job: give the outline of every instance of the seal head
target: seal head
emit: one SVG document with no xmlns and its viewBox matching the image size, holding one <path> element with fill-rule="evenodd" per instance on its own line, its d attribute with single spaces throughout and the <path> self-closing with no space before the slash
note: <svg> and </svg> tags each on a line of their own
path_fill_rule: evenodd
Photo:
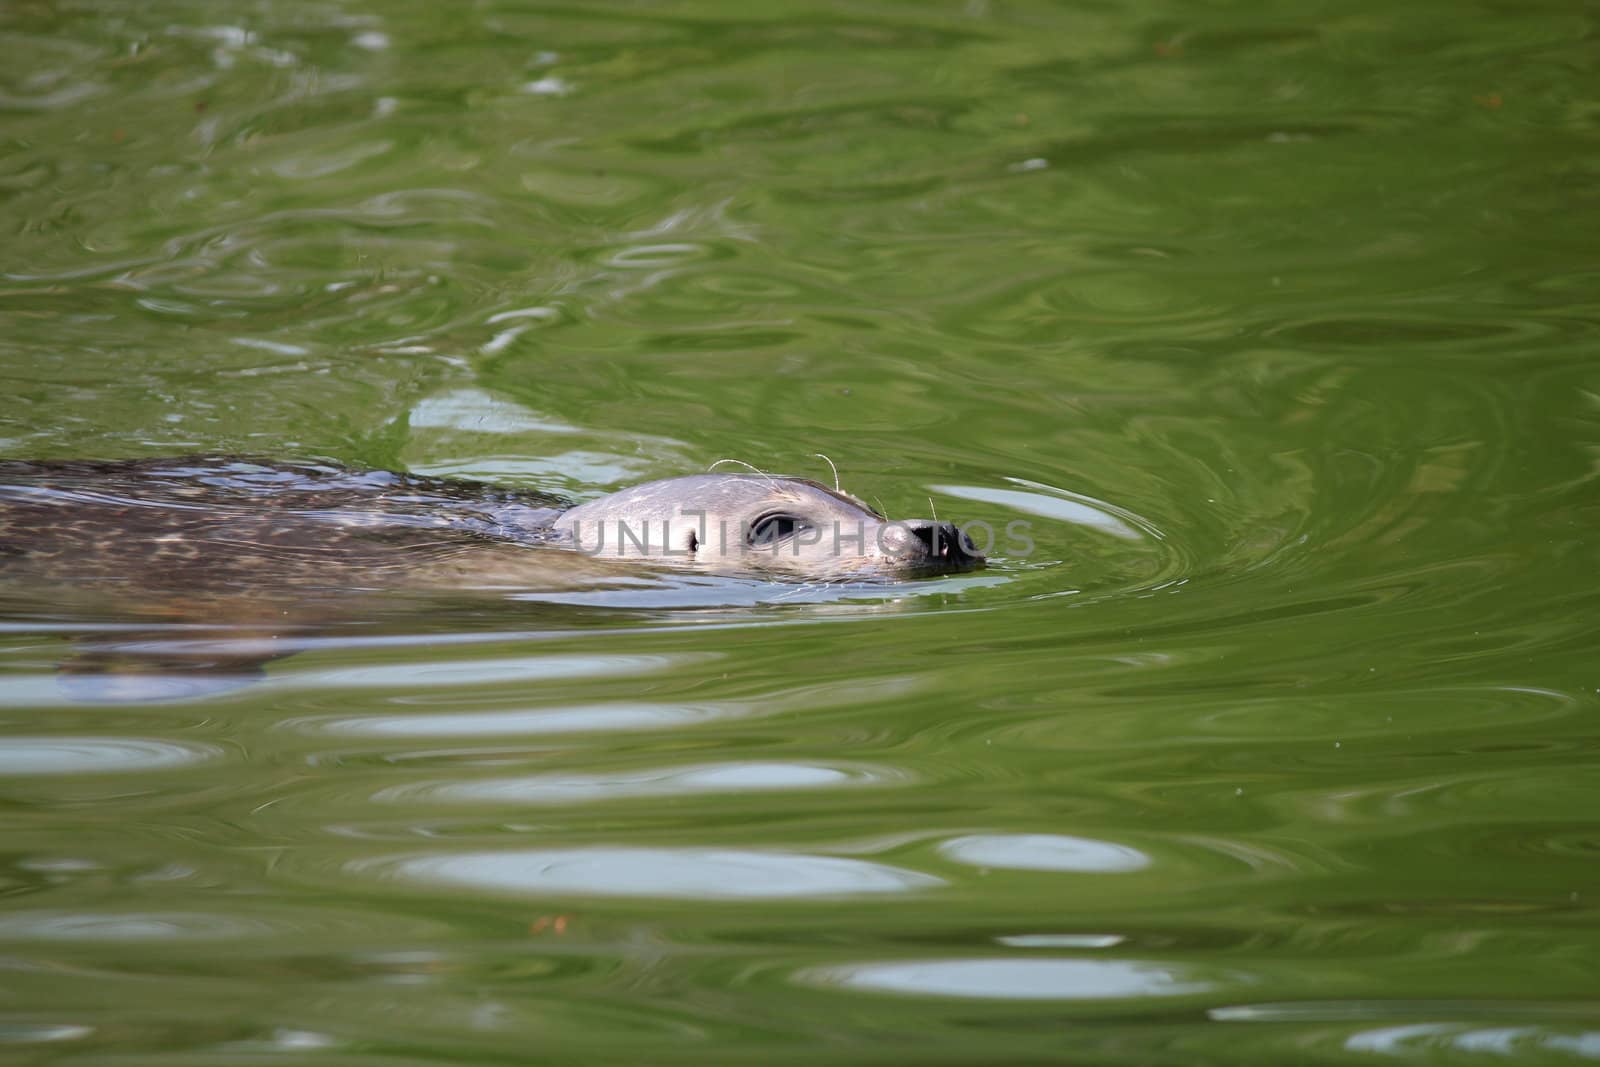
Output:
<svg viewBox="0 0 1600 1067">
<path fill-rule="evenodd" d="M 985 563 L 969 539 L 952 524 L 929 520 L 889 520 L 860 500 L 809 479 L 758 474 L 719 473 L 683 476 L 644 483 L 569 509 L 556 518 L 553 530 L 566 545 L 591 556 L 688 564 L 718 571 L 743 571 L 835 580 L 972 569 Z"/>
</svg>

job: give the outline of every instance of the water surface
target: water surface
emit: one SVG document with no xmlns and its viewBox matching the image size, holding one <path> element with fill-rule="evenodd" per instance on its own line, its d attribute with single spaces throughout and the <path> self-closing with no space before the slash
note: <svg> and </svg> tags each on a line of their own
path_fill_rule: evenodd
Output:
<svg viewBox="0 0 1600 1067">
<path fill-rule="evenodd" d="M 7 595 L 0 626 L 1 1038 L 23 1063 L 816 1062 L 1202 1064 L 1572 1063 L 1600 1059 L 1597 501 L 1600 178 L 1593 12 L 1580 5 L 857 3 L 84 3 L 0 11 L 0 443 L 9 458 L 100 458 L 205 452 L 310 457 L 499 481 L 579 497 L 728 458 L 828 479 L 895 513 L 1028 526 L 1032 546 L 999 546 L 985 572 L 891 586 L 828 587 L 698 578 L 587 591 L 378 601 L 237 673 L 182 670 L 229 635 Z"/>
</svg>

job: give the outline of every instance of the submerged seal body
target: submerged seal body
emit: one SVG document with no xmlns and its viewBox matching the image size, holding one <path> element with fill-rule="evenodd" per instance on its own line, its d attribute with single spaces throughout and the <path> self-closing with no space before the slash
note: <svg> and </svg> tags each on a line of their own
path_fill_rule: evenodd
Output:
<svg viewBox="0 0 1600 1067">
<path fill-rule="evenodd" d="M 113 593 L 206 597 L 338 595 L 364 589 L 465 588 L 536 583 L 553 572 L 588 572 L 624 561 L 692 567 L 723 573 L 826 580 L 892 578 L 978 567 L 984 560 L 952 525 L 926 520 L 892 522 L 855 498 L 807 479 L 738 473 L 701 474 L 650 482 L 581 504 L 539 493 L 465 481 L 307 462 L 285 463 L 223 457 L 97 462 L 0 462 L 0 588 L 65 585 Z"/>
</svg>

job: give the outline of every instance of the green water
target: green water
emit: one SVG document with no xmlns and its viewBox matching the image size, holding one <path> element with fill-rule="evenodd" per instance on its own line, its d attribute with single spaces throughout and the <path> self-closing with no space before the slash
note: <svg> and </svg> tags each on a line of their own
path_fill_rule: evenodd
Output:
<svg viewBox="0 0 1600 1067">
<path fill-rule="evenodd" d="M 479 477 L 581 496 L 729 458 L 829 478 L 896 513 L 1031 524 L 1032 552 L 999 549 L 985 572 L 874 589 L 685 580 L 665 589 L 397 604 L 308 639 L 257 683 L 189 699 L 79 702 L 58 669 L 93 642 L 175 646 L 184 635 L 34 603 L 14 608 L 0 634 L 0 1055 L 23 1064 L 809 1063 L 1378 1064 L 1564 1063 L 1600 1059 L 1600 599 L 1595 582 L 1600 456 L 1600 62 L 1593 4 L 1039 3 L 162 3 L 30 2 L 0 8 L 0 427 L 5 456 L 48 459 L 247 451 Z"/>
</svg>

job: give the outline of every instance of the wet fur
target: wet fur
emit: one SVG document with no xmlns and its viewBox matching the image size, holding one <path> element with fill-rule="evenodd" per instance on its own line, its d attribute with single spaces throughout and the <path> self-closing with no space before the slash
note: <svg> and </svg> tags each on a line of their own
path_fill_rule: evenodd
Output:
<svg viewBox="0 0 1600 1067">
<path fill-rule="evenodd" d="M 393 572 L 485 545 L 536 545 L 550 540 L 550 523 L 571 503 L 554 497 L 463 481 L 375 471 L 352 471 L 318 463 L 269 463 L 246 459 L 206 457 L 118 462 L 0 463 L 0 581 L 36 584 L 57 581 L 149 591 L 180 590 L 196 595 L 253 588 L 264 592 L 294 586 L 330 589 L 388 584 Z"/>
</svg>

